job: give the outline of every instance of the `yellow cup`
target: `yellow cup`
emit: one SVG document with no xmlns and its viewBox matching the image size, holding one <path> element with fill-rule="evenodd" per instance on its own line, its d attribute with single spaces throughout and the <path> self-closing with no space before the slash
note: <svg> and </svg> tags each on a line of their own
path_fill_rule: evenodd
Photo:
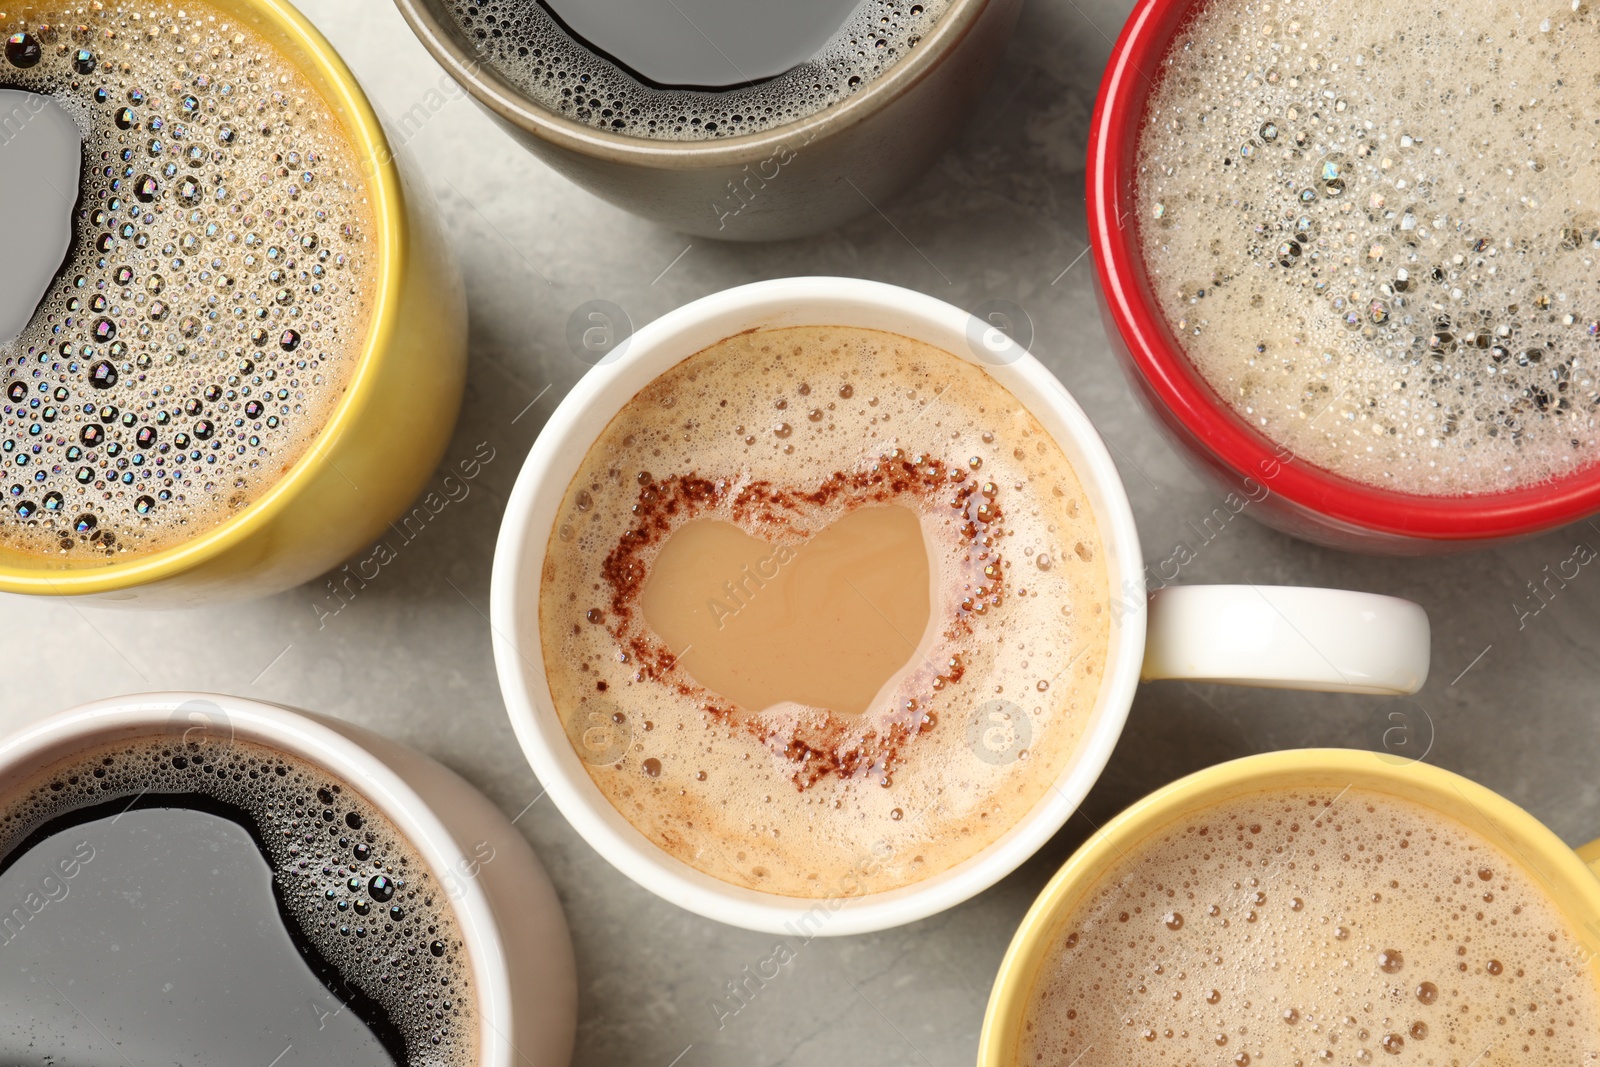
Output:
<svg viewBox="0 0 1600 1067">
<path fill-rule="evenodd" d="M 1544 887 L 1590 955 L 1590 966 L 1600 968 L 1600 840 L 1575 853 L 1540 822 L 1505 798 L 1463 777 L 1426 764 L 1402 762 L 1384 754 L 1342 749 L 1311 749 L 1253 756 L 1208 768 L 1149 795 L 1109 822 L 1073 855 L 1042 892 L 1016 932 L 994 983 L 980 1039 L 978 1067 L 1015 1067 L 1023 1021 L 1040 967 L 1080 904 L 1131 848 L 1199 811 L 1250 794 L 1280 789 L 1363 788 L 1424 805 L 1474 830 L 1512 856 Z"/>
<path fill-rule="evenodd" d="M 466 316 L 464 290 L 429 191 L 410 177 L 355 78 L 331 46 L 295 8 L 281 0 L 202 0 L 221 15 L 257 32 L 305 75 L 333 113 L 364 167 L 374 216 L 378 263 L 367 340 L 343 396 L 301 459 L 241 513 L 171 548 L 121 561 L 57 560 L 0 548 L 0 592 L 82 596 L 147 606 L 184 605 L 269 594 L 311 579 L 367 545 L 417 496 L 441 459 L 459 411 L 466 367 Z"/>
</svg>

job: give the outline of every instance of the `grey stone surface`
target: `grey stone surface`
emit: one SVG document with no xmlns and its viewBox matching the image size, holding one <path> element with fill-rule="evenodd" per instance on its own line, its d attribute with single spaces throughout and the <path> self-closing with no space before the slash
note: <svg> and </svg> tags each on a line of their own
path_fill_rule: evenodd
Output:
<svg viewBox="0 0 1600 1067">
<path fill-rule="evenodd" d="M 518 149 L 446 80 L 385 0 L 301 0 L 307 12 L 342 51 L 383 112 L 425 118 L 410 138 L 463 260 L 472 309 L 472 364 L 465 411 L 447 460 L 452 465 L 486 440 L 496 455 L 479 478 L 344 609 L 319 623 L 317 608 L 337 606 L 320 581 L 261 602 L 172 615 L 111 611 L 40 600 L 0 598 L 5 686 L 0 692 L 0 727 L 7 729 L 87 699 L 157 688 L 209 688 L 299 705 L 355 720 L 436 755 L 514 815 L 541 794 L 508 727 L 496 686 L 485 614 L 495 526 L 523 455 L 554 405 L 585 369 L 563 343 L 567 315 L 587 299 L 614 300 L 639 325 L 686 301 L 747 280 L 811 273 L 870 277 L 929 292 L 968 308 L 993 297 L 1023 305 L 1037 328 L 1036 351 L 1088 409 L 1122 465 L 1150 561 L 1163 559 L 1218 502 L 1165 443 L 1131 396 L 1102 336 L 1084 251 L 1083 156 L 1097 79 L 1128 6 L 1123 0 L 1032 0 L 1005 67 L 958 146 L 909 193 L 844 229 L 810 240 L 749 248 L 688 239 L 623 214 L 573 187 Z M 1500 550 L 1425 561 L 1363 558 L 1301 544 L 1240 517 L 1199 551 L 1183 580 L 1325 585 L 1390 592 L 1423 603 L 1434 619 L 1434 677 L 1415 701 L 1268 692 L 1174 683 L 1145 686 L 1108 772 L 1079 815 L 1028 865 L 983 896 L 926 922 L 878 935 L 810 942 L 745 1009 L 719 1026 L 711 1007 L 728 982 L 770 955 L 776 941 L 682 913 L 618 875 L 577 836 L 545 798 L 518 821 L 553 875 L 574 930 L 582 993 L 577 1064 L 640 1067 L 795 1064 L 951 1067 L 972 1062 L 989 985 L 1012 931 L 1043 882 L 1094 827 L 1152 788 L 1219 760 L 1275 749 L 1329 744 L 1377 749 L 1401 712 L 1433 762 L 1473 777 L 1524 805 L 1574 845 L 1600 834 L 1600 718 L 1592 708 L 1600 671 L 1600 575 L 1586 568 L 1534 616 L 1527 583 L 1570 556 L 1579 540 L 1600 548 L 1600 530 L 1586 524 Z"/>
</svg>

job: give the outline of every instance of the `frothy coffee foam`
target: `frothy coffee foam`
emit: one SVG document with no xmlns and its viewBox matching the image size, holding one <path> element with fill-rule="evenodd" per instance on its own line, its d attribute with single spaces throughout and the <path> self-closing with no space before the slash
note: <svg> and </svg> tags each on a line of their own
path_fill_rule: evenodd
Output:
<svg viewBox="0 0 1600 1067">
<path fill-rule="evenodd" d="M 1019 1064 L 1168 1065 L 1414 1064 L 1447 1067 L 1567 1067 L 1600 1062 L 1600 989 L 1583 940 L 1518 861 L 1478 833 L 1419 804 L 1360 788 L 1266 793 L 1206 809 L 1127 851 L 1058 927 L 1026 1009 Z"/>
<path fill-rule="evenodd" d="M 54 763 L 27 780 L 7 787 L 12 798 L 0 810 L 0 861 L 43 825 L 80 809 L 121 800 L 131 803 L 169 793 L 216 800 L 244 813 L 273 873 L 275 894 L 300 936 L 339 973 L 342 1001 L 350 1000 L 352 989 L 374 1003 L 399 1032 L 409 1067 L 466 1067 L 477 1062 L 477 1019 L 467 953 L 445 888 L 396 826 L 353 788 L 304 761 L 258 743 L 193 732 L 187 735 L 137 738 L 98 746 Z"/>
<path fill-rule="evenodd" d="M 1431 496 L 1487 492 L 1534 484 L 1592 465 L 1600 448 L 1600 138 L 1600 9 L 1593 4 L 1485 2 L 1418 9 L 1405 3 L 1213 0 L 1179 36 L 1163 64 L 1138 147 L 1137 210 L 1143 253 L 1160 307 L 1197 368 L 1241 418 L 1311 463 L 1370 485 Z"/>
<path fill-rule="evenodd" d="M 559 116 L 608 131 L 639 138 L 679 141 L 709 140 L 756 133 L 805 118 L 864 89 L 909 53 L 945 12 L 951 0 L 865 0 L 814 58 L 774 78 L 720 91 L 665 88 L 645 84 L 569 35 L 543 4 L 526 0 L 453 0 L 447 8 L 478 55 L 539 106 Z"/>
<path fill-rule="evenodd" d="M 591 448 L 566 494 L 551 536 L 540 588 L 540 625 L 550 690 L 575 746 L 606 798 L 650 840 L 701 871 L 738 885 L 791 896 L 826 897 L 886 890 L 932 876 L 976 854 L 1011 828 L 1046 792 L 1073 751 L 1097 697 L 1108 641 L 1107 581 L 1100 538 L 1081 486 L 1062 451 L 1019 402 L 977 366 L 907 337 L 852 328 L 796 328 L 738 334 L 678 364 L 631 399 Z M 919 516 L 938 579 L 929 633 L 887 701 L 859 715 L 785 703 L 768 710 L 741 707 L 699 685 L 643 620 L 637 601 L 655 555 L 674 531 L 695 518 L 718 518 L 776 546 L 795 546 L 857 508 L 901 504 Z M 746 583 L 742 597 L 760 597 L 763 589 Z"/>
<path fill-rule="evenodd" d="M 332 112 L 294 65 L 256 33 L 200 2 L 182 5 L 155 0 L 136 8 L 102 3 L 26 9 L 26 19 L 0 14 L 0 33 L 17 34 L 0 63 L 0 83 L 52 97 L 75 117 L 85 138 L 83 183 L 68 260 L 20 338 L 0 348 L 0 546 L 64 559 L 113 558 L 164 549 L 221 523 L 252 503 L 301 458 L 343 392 L 365 341 L 374 272 L 373 221 L 360 163 Z"/>
</svg>

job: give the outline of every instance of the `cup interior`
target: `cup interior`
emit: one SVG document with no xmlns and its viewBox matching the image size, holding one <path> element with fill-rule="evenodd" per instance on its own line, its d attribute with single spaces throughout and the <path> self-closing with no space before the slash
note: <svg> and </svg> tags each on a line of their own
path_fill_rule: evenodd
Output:
<svg viewBox="0 0 1600 1067">
<path fill-rule="evenodd" d="M 946 12 L 911 52 L 857 94 L 804 118 L 757 133 L 700 141 L 677 141 L 640 138 L 607 130 L 557 114 L 537 104 L 479 55 L 478 49 L 449 13 L 450 0 L 394 0 L 407 22 L 438 63 L 484 107 L 499 119 L 546 142 L 580 154 L 638 166 L 668 169 L 686 166 L 734 165 L 766 156 L 777 143 L 796 140 L 807 143 L 826 132 L 860 120 L 924 75 L 970 28 L 990 0 L 952 0 Z"/>
<path fill-rule="evenodd" d="M 0 591 L 65 595 L 95 593 L 156 581 L 206 560 L 269 521 L 323 463 L 321 443 L 337 438 L 366 401 L 365 382 L 381 371 L 400 287 L 400 266 L 407 251 L 403 244 L 404 202 L 392 150 L 375 113 L 356 80 L 337 53 L 304 16 L 284 0 L 204 0 L 222 18 L 250 29 L 292 64 L 305 77 L 334 116 L 365 179 L 373 221 L 376 284 L 372 293 L 365 342 L 344 392 L 299 460 L 240 513 L 168 548 L 109 563 L 100 560 L 45 557 L 0 545 Z"/>
<path fill-rule="evenodd" d="M 979 1067 L 1001 1067 L 1016 1064 L 1025 1013 L 1042 963 L 1078 907 L 1131 848 L 1198 812 L 1243 796 L 1281 789 L 1344 789 L 1352 785 L 1423 805 L 1475 831 L 1522 862 L 1580 934 L 1600 953 L 1600 942 L 1592 924 L 1600 909 L 1600 881 L 1567 845 L 1525 811 L 1479 784 L 1431 765 L 1400 760 L 1386 754 L 1338 749 L 1277 752 L 1249 757 L 1209 768 L 1155 792 L 1116 817 L 1072 856 L 1042 892 L 1016 932 L 994 984 L 980 1041 Z"/>
<path fill-rule="evenodd" d="M 998 366 L 978 356 L 968 338 L 974 316 L 934 298 L 880 283 L 838 278 L 800 278 L 757 283 L 716 294 L 670 313 L 633 335 L 622 355 L 593 369 L 561 404 L 533 447 L 511 496 L 496 552 L 492 588 L 492 614 L 497 665 L 506 705 L 525 753 L 556 804 L 592 846 L 632 879 L 693 912 L 736 925 L 775 932 L 813 913 L 827 916 L 821 927 L 831 935 L 875 930 L 925 917 L 977 894 L 1020 865 L 1064 823 L 1098 777 L 1125 722 L 1143 657 L 1145 634 L 1141 553 L 1127 498 L 1110 456 L 1082 410 L 1050 372 L 1027 353 Z M 820 899 L 783 897 L 734 886 L 700 872 L 657 847 L 618 813 L 594 784 L 564 731 L 544 678 L 538 615 L 538 590 L 545 552 L 563 496 L 590 446 L 620 409 L 653 378 L 702 349 L 743 330 L 803 325 L 856 326 L 909 336 L 984 367 L 1030 411 L 1063 448 L 1091 500 L 1103 539 L 1111 596 L 1135 588 L 1137 610 L 1113 613 L 1108 660 L 1097 702 L 1075 752 L 1051 791 L 1010 831 L 983 851 L 948 871 L 900 889 L 871 895 Z"/>
<path fill-rule="evenodd" d="M 1600 463 L 1538 486 L 1471 496 L 1428 496 L 1378 489 L 1296 459 L 1284 463 L 1285 449 L 1244 421 L 1196 370 L 1162 312 L 1143 261 L 1139 231 L 1143 220 L 1136 192 L 1136 155 L 1144 118 L 1170 48 L 1209 0 L 1141 0 L 1129 17 L 1106 70 L 1091 127 L 1087 189 L 1089 223 L 1103 313 L 1114 342 L 1120 341 L 1141 390 L 1187 443 L 1222 467 L 1233 481 L 1269 475 L 1275 494 L 1346 527 L 1443 542 L 1493 540 L 1527 535 L 1577 520 L 1600 509 Z"/>
<path fill-rule="evenodd" d="M 0 742 L 0 781 L 19 784 L 53 763 L 101 745 L 163 735 L 224 744 L 235 739 L 252 741 L 301 759 L 349 785 L 385 814 L 417 851 L 441 885 L 451 886 L 450 906 L 456 915 L 471 965 L 471 977 L 479 1011 L 479 1062 L 485 1067 L 510 1067 L 512 1053 L 494 1026 L 497 1019 L 503 1027 L 512 1003 L 504 946 L 491 908 L 480 886 L 472 880 L 449 877 L 449 872 L 468 869 L 466 855 L 424 800 L 389 767 L 350 738 L 307 715 L 275 705 L 214 694 L 168 693 L 98 701 L 52 716 Z"/>
</svg>

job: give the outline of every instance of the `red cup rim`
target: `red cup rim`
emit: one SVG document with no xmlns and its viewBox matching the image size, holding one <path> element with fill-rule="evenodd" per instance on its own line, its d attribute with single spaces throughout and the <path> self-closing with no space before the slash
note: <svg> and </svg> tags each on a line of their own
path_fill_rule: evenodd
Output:
<svg viewBox="0 0 1600 1067">
<path fill-rule="evenodd" d="M 1287 457 L 1288 451 L 1241 420 L 1193 367 L 1159 309 L 1152 305 L 1139 245 L 1132 176 L 1122 164 L 1133 157 L 1148 94 L 1171 42 L 1189 20 L 1186 13 L 1206 0 L 1140 0 L 1127 20 L 1103 77 L 1090 131 L 1086 193 L 1090 239 L 1105 306 L 1148 390 L 1215 459 L 1238 476 L 1270 481 L 1272 492 L 1339 525 L 1404 537 L 1454 541 L 1489 540 L 1524 536 L 1580 520 L 1600 510 L 1600 464 L 1535 486 L 1473 496 L 1425 496 L 1376 488 Z M 1128 119 L 1135 104 L 1140 120 Z"/>
</svg>

